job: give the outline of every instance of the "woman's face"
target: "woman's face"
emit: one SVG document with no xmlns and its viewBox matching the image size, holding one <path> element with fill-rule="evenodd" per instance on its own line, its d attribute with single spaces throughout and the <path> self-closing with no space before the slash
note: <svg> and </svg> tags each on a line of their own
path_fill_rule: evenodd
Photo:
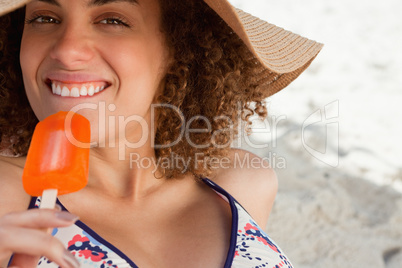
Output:
<svg viewBox="0 0 402 268">
<path fill-rule="evenodd" d="M 39 121 L 60 110 L 68 111 L 72 109 L 85 116 L 91 121 L 92 142 L 116 133 L 109 128 L 119 129 L 110 122 L 112 117 L 115 125 L 133 115 L 143 118 L 149 123 L 150 106 L 154 97 L 160 86 L 160 82 L 165 72 L 168 55 L 168 50 L 164 43 L 164 38 L 160 30 L 160 10 L 158 0 L 33 0 L 26 6 L 26 20 L 22 40 L 20 58 L 26 92 L 31 105 Z M 141 132 L 139 125 L 134 121 L 130 123 L 126 120 L 125 132 L 130 133 Z"/>
</svg>

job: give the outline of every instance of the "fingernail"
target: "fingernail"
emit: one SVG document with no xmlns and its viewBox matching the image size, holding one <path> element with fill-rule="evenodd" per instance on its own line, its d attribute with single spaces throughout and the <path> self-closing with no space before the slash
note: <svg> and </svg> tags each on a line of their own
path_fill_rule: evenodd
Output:
<svg viewBox="0 0 402 268">
<path fill-rule="evenodd" d="M 80 265 L 77 259 L 67 250 L 65 250 L 64 253 L 63 258 L 68 265 L 68 267 L 75 268 L 79 268 L 80 266 Z"/>
<path fill-rule="evenodd" d="M 61 212 L 56 212 L 56 216 L 57 218 L 62 220 L 65 221 L 69 221 L 76 222 L 79 218 L 79 217 L 68 212 L 64 211 L 59 211 Z"/>
<path fill-rule="evenodd" d="M 62 207 L 60 205 L 56 204 L 55 207 L 56 210 L 58 211 L 62 211 Z"/>
</svg>

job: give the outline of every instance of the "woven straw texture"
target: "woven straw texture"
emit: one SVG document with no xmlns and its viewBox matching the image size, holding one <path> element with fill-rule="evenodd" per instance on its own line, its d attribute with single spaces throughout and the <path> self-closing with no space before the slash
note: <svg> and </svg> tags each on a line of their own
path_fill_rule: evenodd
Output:
<svg viewBox="0 0 402 268">
<path fill-rule="evenodd" d="M 260 86 L 264 87 L 269 91 L 269 95 L 272 95 L 285 87 L 300 75 L 311 63 L 321 49 L 323 45 L 314 41 L 308 39 L 261 20 L 239 9 L 235 10 L 244 28 L 247 38 L 246 40 L 242 39 L 260 62 L 267 68 L 262 71 L 259 78 Z"/>
<path fill-rule="evenodd" d="M 266 22 L 243 11 L 235 8 L 226 0 L 204 0 L 233 30 L 243 41 L 252 53 L 255 58 L 262 63 L 263 67 L 257 78 L 259 85 L 267 91 L 268 96 L 273 94 L 284 88 L 300 75 L 311 63 L 324 45 L 303 37 Z"/>
<path fill-rule="evenodd" d="M 20 7 L 21 7 L 28 2 L 30 1 L 28 0 L 0 0 L 0 16 L 5 14 Z"/>
</svg>

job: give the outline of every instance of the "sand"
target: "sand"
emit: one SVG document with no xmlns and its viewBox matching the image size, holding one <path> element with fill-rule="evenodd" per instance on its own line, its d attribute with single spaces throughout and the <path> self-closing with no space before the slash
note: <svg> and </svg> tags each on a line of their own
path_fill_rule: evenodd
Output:
<svg viewBox="0 0 402 268">
<path fill-rule="evenodd" d="M 330 268 L 343 267 L 377 267 L 398 268 L 402 267 L 402 194 L 390 186 L 380 186 L 362 178 L 351 176 L 339 168 L 325 167 L 316 163 L 307 152 L 293 150 L 289 145 L 279 146 L 274 151 L 277 158 L 285 157 L 287 168 L 277 168 L 276 172 L 279 179 L 279 191 L 266 230 L 269 235 L 275 240 L 290 259 L 295 267 L 326 267 Z M 301 138 L 291 132 L 281 139 L 285 145 L 287 141 Z"/>
<path fill-rule="evenodd" d="M 268 109 L 272 118 L 264 131 L 259 124 L 251 139 L 260 145 L 269 145 L 264 149 L 258 149 L 243 143 L 243 147 L 271 160 L 279 178 L 279 190 L 266 231 L 282 248 L 296 267 L 354 268 L 359 267 L 402 268 L 402 157 L 401 148 L 402 126 L 400 122 L 402 117 L 402 20 L 400 14 L 402 2 L 397 0 L 369 1 L 266 0 L 231 0 L 233 4 L 249 12 L 280 26 L 324 43 L 325 47 L 307 71 L 286 89 L 268 100 Z"/>
</svg>

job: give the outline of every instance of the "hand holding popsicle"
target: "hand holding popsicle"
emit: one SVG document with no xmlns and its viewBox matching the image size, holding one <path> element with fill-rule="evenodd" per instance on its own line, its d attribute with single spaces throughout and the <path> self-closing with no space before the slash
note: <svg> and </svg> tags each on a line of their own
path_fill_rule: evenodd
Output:
<svg viewBox="0 0 402 268">
<path fill-rule="evenodd" d="M 42 196 L 40 208 L 54 209 L 57 195 L 67 194 L 80 190 L 87 184 L 89 155 L 89 148 L 90 136 L 90 124 L 86 118 L 72 112 L 59 112 L 46 118 L 37 124 L 32 139 L 25 164 L 22 178 L 25 191 L 32 196 Z M 16 245 L 6 245 L 14 252 L 20 253 L 14 255 L 11 266 L 29 266 L 36 267 L 37 256 L 45 255 L 63 267 L 78 267 L 78 263 L 56 238 L 45 238 L 50 235 L 38 230 L 45 228 L 49 230 L 54 227 L 67 226 L 75 222 L 74 216 L 66 212 L 57 212 L 49 210 L 32 210 L 25 212 L 11 214 L 0 219 L 0 226 L 5 230 L 10 230 L 9 235 L 14 234 L 13 240 Z M 17 238 L 22 235 L 26 237 Z M 46 245 L 51 243 L 51 247 Z M 17 242 L 24 241 L 24 243 Z"/>
<path fill-rule="evenodd" d="M 40 229 L 50 229 L 70 226 L 77 220 L 76 216 L 65 211 L 61 211 L 46 209 L 32 209 L 27 211 L 8 213 L 0 218 L 0 232 L 1 236 L 0 243 L 0 267 L 6 267 L 11 254 L 13 252 L 13 257 L 9 267 L 20 267 L 29 268 L 37 267 L 40 256 L 44 256 L 63 268 L 74 268 L 79 267 L 79 263 L 75 258 L 65 247 L 61 241 Z"/>
</svg>

